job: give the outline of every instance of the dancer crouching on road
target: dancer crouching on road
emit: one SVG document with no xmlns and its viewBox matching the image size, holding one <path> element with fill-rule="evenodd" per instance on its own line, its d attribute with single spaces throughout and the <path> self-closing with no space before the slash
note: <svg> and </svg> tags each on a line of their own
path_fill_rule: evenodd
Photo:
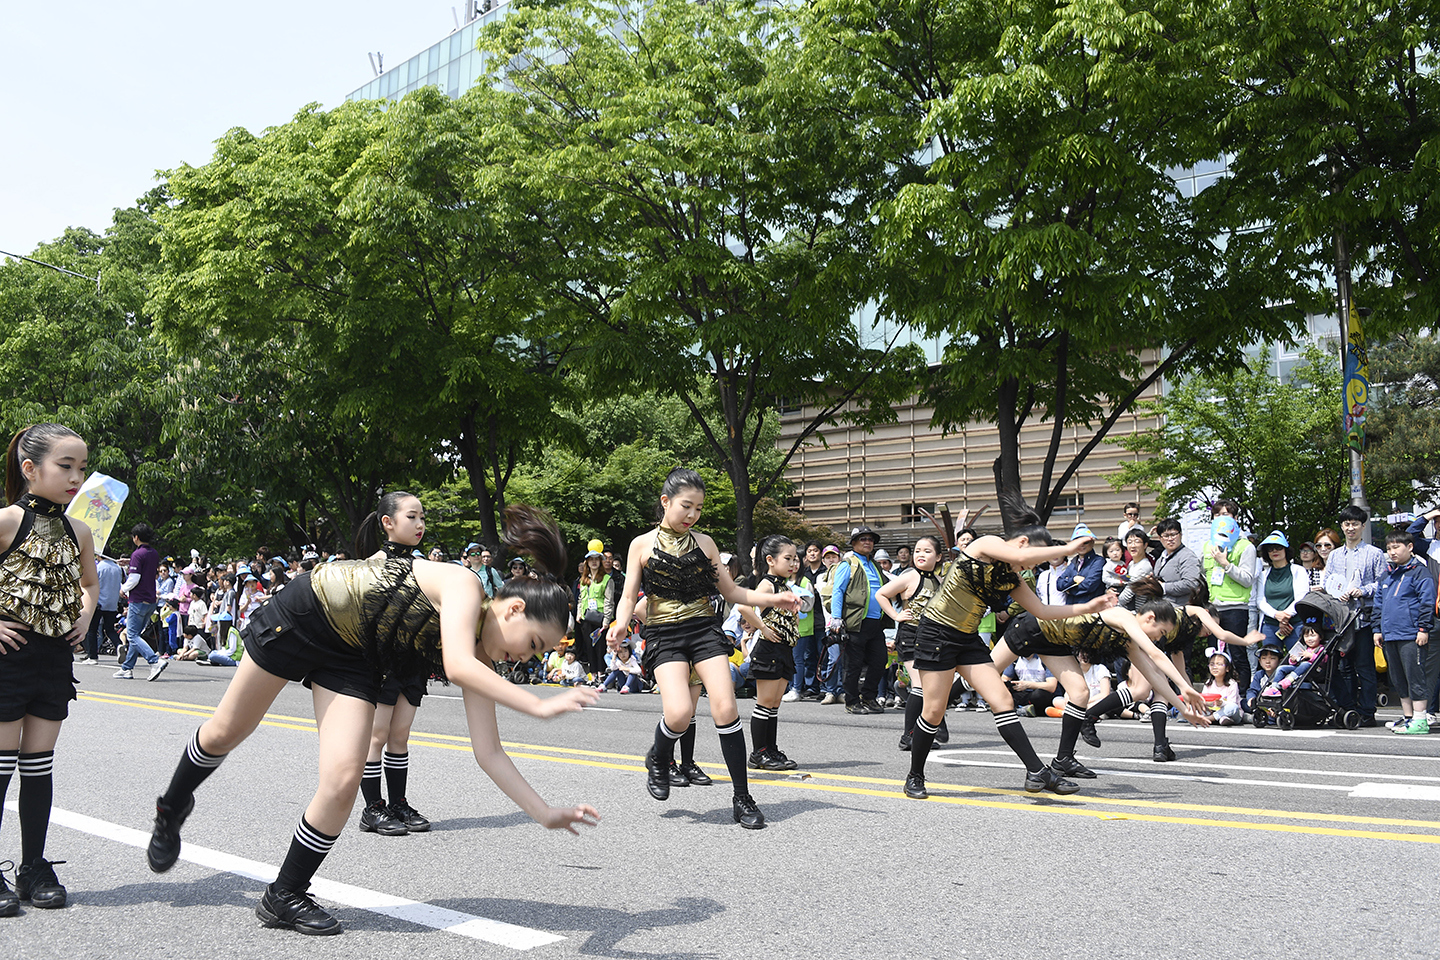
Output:
<svg viewBox="0 0 1440 960">
<path fill-rule="evenodd" d="M 907 797 L 926 799 L 925 763 L 944 715 L 956 670 L 985 699 L 1001 736 L 1026 766 L 1025 790 L 1032 793 L 1047 789 L 1064 795 L 1080 789 L 1040 760 L 1019 722 L 1012 698 L 991 658 L 991 652 L 975 631 L 988 610 L 1014 599 L 1038 619 L 1055 619 L 1093 613 L 1114 605 L 1115 599 L 1110 593 L 1082 605 L 1056 606 L 1044 604 L 1019 574 L 1030 567 L 1090 550 L 1094 537 L 1081 537 L 1057 546 L 1032 512 L 1021 517 L 1010 540 L 985 535 L 967 544 L 955 558 L 938 592 L 924 608 L 915 636 L 915 666 L 923 692 L 923 707 L 912 737 L 911 770 L 904 787 Z"/>
<path fill-rule="evenodd" d="M 647 790 L 656 800 L 668 800 L 674 743 L 688 731 L 695 711 L 690 686 L 691 665 L 708 692 L 711 714 L 720 735 L 722 751 L 734 789 L 732 810 L 735 821 L 747 829 L 762 829 L 766 820 L 748 792 L 746 742 L 738 716 L 728 658 L 733 647 L 723 634 L 710 598 L 717 592 L 728 602 L 756 607 L 778 607 L 794 614 L 800 607 L 800 598 L 792 592 L 764 594 L 736 586 L 711 537 L 691 530 L 700 517 L 705 497 L 704 482 L 694 470 L 676 467 L 667 477 L 660 496 L 661 522 L 657 528 L 638 537 L 630 546 L 624 590 L 609 637 L 616 642 L 624 638 L 643 583 L 647 604 L 644 665 L 661 692 L 663 717 L 657 727 L 653 752 L 647 756 Z"/>
<path fill-rule="evenodd" d="M 577 824 L 595 825 L 599 815 L 592 806 L 550 807 L 525 780 L 500 746 L 495 714 L 497 703 L 542 719 L 577 710 L 597 700 L 598 690 L 577 688 L 543 700 L 495 674 L 494 661 L 528 657 L 558 645 L 570 622 L 568 588 L 554 579 L 514 578 L 488 600 L 474 574 L 454 564 L 390 557 L 325 564 L 296 579 L 249 618 L 243 633 L 247 653 L 214 715 L 197 730 L 158 806 L 146 860 L 156 873 L 170 869 L 180 854 L 180 828 L 194 806 L 194 791 L 257 726 L 287 681 L 302 681 L 312 687 L 320 743 L 319 786 L 295 832 L 276 881 L 268 886 L 255 912 L 265 924 L 317 935 L 339 934 L 342 925 L 309 897 L 306 889 L 351 813 L 370 741 L 379 675 L 387 671 L 405 677 L 423 665 L 462 688 L 472 747 L 482 770 L 521 808 L 544 827 L 574 831 Z M 529 553 L 546 573 L 563 569 L 566 548 L 554 524 L 531 508 L 515 505 L 506 510 L 506 542 L 514 551 Z"/>
</svg>

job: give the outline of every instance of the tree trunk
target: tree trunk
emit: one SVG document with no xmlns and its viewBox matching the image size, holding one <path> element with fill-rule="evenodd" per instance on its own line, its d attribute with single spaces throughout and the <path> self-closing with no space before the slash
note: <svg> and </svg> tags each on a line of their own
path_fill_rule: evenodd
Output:
<svg viewBox="0 0 1440 960">
<path fill-rule="evenodd" d="M 476 432 L 474 412 L 473 408 L 461 418 L 461 429 L 455 438 L 455 442 L 462 466 L 466 471 L 471 488 L 481 512 L 482 539 L 487 545 L 498 546 L 500 539 L 497 525 L 495 505 L 485 481 L 486 470 L 481 460 Z"/>
<path fill-rule="evenodd" d="M 1019 525 L 1019 517 L 1031 510 L 1021 490 L 1019 427 L 1016 410 L 1020 387 L 1018 379 L 1010 378 L 1000 382 L 998 391 L 997 428 L 1000 446 L 1000 453 L 993 465 L 999 511 L 1007 538 Z"/>
</svg>

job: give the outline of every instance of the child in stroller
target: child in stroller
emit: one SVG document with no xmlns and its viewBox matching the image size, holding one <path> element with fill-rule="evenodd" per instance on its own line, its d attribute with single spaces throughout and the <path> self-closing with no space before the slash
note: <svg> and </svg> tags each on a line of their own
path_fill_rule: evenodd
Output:
<svg viewBox="0 0 1440 960">
<path fill-rule="evenodd" d="M 1341 710 L 1330 691 L 1335 659 L 1344 653 L 1354 641 L 1353 631 L 1349 630 L 1356 615 L 1345 604 L 1319 592 L 1311 592 L 1296 602 L 1301 640 L 1291 650 L 1287 662 L 1277 669 L 1274 680 L 1255 699 L 1252 719 L 1255 726 L 1262 727 L 1272 721 L 1285 731 L 1302 724 L 1343 726 L 1348 729 L 1357 729 L 1361 718 L 1355 710 Z"/>
</svg>

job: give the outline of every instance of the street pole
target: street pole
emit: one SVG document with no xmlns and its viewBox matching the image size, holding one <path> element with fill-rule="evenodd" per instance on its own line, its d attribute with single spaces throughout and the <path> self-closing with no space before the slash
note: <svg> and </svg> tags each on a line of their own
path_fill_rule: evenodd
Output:
<svg viewBox="0 0 1440 960">
<path fill-rule="evenodd" d="M 1338 225 L 1335 234 L 1336 276 L 1340 321 L 1344 413 L 1343 421 L 1350 462 L 1350 495 L 1352 504 L 1370 512 L 1364 489 L 1363 457 L 1365 436 L 1364 429 L 1369 388 L 1368 375 L 1368 354 L 1361 325 L 1361 318 L 1354 306 L 1352 297 L 1350 267 L 1343 225 Z M 1369 537 L 1369 523 L 1364 536 Z"/>
</svg>

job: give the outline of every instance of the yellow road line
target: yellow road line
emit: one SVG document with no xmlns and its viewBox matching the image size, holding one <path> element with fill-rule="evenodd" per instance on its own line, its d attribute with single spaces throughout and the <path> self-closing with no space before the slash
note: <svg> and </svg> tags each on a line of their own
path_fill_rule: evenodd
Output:
<svg viewBox="0 0 1440 960">
<path fill-rule="evenodd" d="M 1103 820 L 1130 820 L 1146 822 L 1440 844 L 1440 835 L 1345 829 L 1310 825 L 1211 819 L 1140 812 L 1147 809 L 1306 821 L 1311 824 L 1334 823 L 1440 830 L 1440 821 L 1415 820 L 1336 814 L 1098 797 L 1068 798 L 1038 797 L 1024 803 L 948 795 L 956 793 L 1002 797 L 1034 797 L 1023 791 L 943 783 L 926 782 L 933 795 L 925 802 L 1088 817 Z M 513 758 L 632 772 L 644 772 L 643 756 L 505 741 L 501 742 Z M 805 790 L 910 800 L 899 790 L 874 788 L 902 785 L 904 780 L 817 773 L 804 780 L 752 776 L 751 783 Z M 82 692 L 79 697 L 90 702 L 208 718 L 214 709 L 203 705 L 117 694 Z M 469 737 L 412 731 L 411 743 L 435 748 L 471 752 Z M 313 719 L 268 713 L 261 725 L 312 732 L 316 729 Z M 1122 814 L 1092 807 L 1125 808 L 1135 811 Z M 721 774 L 716 781 L 729 780 Z"/>
</svg>

